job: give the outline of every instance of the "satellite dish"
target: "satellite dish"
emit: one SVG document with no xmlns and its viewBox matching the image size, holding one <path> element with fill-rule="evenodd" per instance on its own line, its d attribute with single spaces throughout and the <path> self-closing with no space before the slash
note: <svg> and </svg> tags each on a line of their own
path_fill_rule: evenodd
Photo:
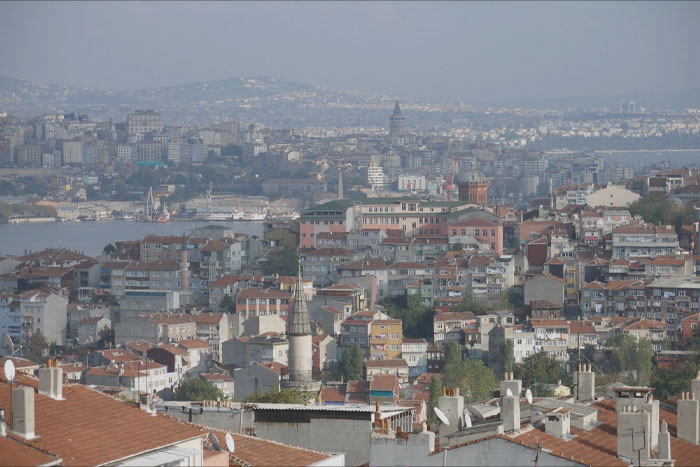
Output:
<svg viewBox="0 0 700 467">
<path fill-rule="evenodd" d="M 12 360 L 8 359 L 7 359 L 4 364 L 4 374 L 6 379 L 10 382 L 14 380 L 16 373 L 15 366 Z"/>
<path fill-rule="evenodd" d="M 444 413 L 443 411 L 436 407 L 434 407 L 434 411 L 437 416 L 441 422 L 447 426 L 451 425 L 450 424 L 448 419 Z"/>
<path fill-rule="evenodd" d="M 512 390 L 509 388 L 507 388 L 506 392 L 506 396 L 513 396 Z"/>
<path fill-rule="evenodd" d="M 467 428 L 471 428 L 472 426 L 472 420 L 468 410 L 465 410 L 464 413 L 464 419 L 465 425 Z"/>
<path fill-rule="evenodd" d="M 532 391 L 528 388 L 525 395 L 527 402 L 531 405 L 533 400 Z"/>
<path fill-rule="evenodd" d="M 235 449 L 235 445 L 234 440 L 231 434 L 227 432 L 225 438 L 227 449 L 230 453 L 234 453 Z"/>
<path fill-rule="evenodd" d="M 215 451 L 220 451 L 220 446 L 218 440 L 218 439 L 214 433 L 210 432 L 209 435 L 210 441 Z"/>
<path fill-rule="evenodd" d="M 5 351 L 6 356 L 7 355 L 12 355 L 14 352 L 14 344 L 9 334 L 7 333 L 3 333 L 2 338 L 2 346 Z"/>
</svg>

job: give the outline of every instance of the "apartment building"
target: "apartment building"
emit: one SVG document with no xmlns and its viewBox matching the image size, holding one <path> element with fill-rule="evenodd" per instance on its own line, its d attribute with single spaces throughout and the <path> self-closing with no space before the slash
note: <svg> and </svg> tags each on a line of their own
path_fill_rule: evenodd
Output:
<svg viewBox="0 0 700 467">
<path fill-rule="evenodd" d="M 626 225 L 618 227 L 613 230 L 613 241 L 612 245 L 613 257 L 626 259 L 631 258 L 654 258 L 659 255 L 676 255 L 679 251 L 679 243 L 677 234 L 672 226 L 650 226 Z"/>
<path fill-rule="evenodd" d="M 67 322 L 67 312 L 68 298 L 42 290 L 30 290 L 19 295 L 18 299 L 21 317 L 21 341 L 24 346 L 34 333 L 41 333 L 49 343 L 54 343 L 58 345 L 66 345 L 65 341 Z M 10 315 L 16 314 L 16 307 L 12 303 L 4 310 Z"/>
<path fill-rule="evenodd" d="M 390 360 L 400 358 L 401 356 L 403 336 L 402 328 L 403 322 L 397 319 L 381 320 L 376 319 L 371 321 L 370 330 L 370 340 L 371 344 L 370 351 L 370 359 L 375 360 Z"/>
</svg>

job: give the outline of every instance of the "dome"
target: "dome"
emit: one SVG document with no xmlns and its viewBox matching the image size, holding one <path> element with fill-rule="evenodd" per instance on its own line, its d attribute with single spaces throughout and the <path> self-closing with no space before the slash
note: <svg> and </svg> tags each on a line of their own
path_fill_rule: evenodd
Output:
<svg viewBox="0 0 700 467">
<path fill-rule="evenodd" d="M 485 177 L 477 170 L 469 170 L 462 178 L 461 176 L 461 181 L 467 183 L 485 183 L 486 181 Z"/>
<path fill-rule="evenodd" d="M 677 197 L 673 195 L 667 197 L 664 201 L 667 205 L 675 207 L 681 207 L 685 204 L 682 200 Z"/>
</svg>

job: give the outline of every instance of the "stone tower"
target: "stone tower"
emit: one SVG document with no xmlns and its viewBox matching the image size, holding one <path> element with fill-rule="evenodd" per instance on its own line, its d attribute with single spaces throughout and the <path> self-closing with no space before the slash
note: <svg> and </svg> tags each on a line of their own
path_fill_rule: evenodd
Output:
<svg viewBox="0 0 700 467">
<path fill-rule="evenodd" d="M 469 170 L 465 176 L 458 182 L 459 196 L 459 201 L 471 203 L 485 206 L 487 205 L 488 187 L 489 184 L 482 174 L 476 170 Z"/>
<path fill-rule="evenodd" d="M 288 379 L 281 381 L 281 389 L 296 390 L 304 392 L 316 392 L 320 390 L 320 381 L 313 381 L 312 335 L 300 266 L 299 267 L 293 308 L 289 316 L 289 326 L 287 334 L 289 342 L 288 367 L 289 373 Z"/>
<path fill-rule="evenodd" d="M 181 286 L 180 290 L 187 293 L 189 286 L 188 282 L 189 266 L 186 237 L 183 232 L 181 243 L 181 248 L 179 268 L 180 268 L 180 280 Z"/>
<path fill-rule="evenodd" d="M 402 115 L 398 100 L 397 99 L 393 113 L 390 118 L 390 125 L 389 136 L 403 136 L 404 132 L 405 117 Z"/>
</svg>

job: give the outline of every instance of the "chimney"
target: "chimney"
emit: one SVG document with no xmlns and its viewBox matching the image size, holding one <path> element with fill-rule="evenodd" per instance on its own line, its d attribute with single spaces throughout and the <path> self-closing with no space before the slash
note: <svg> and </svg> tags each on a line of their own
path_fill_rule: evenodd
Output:
<svg viewBox="0 0 700 467">
<path fill-rule="evenodd" d="M 449 426 L 442 424 L 440 426 L 440 433 L 441 445 L 446 442 L 446 438 L 442 438 L 459 430 L 464 410 L 464 401 L 463 397 L 459 395 L 459 390 L 456 388 L 443 388 L 444 395 L 439 398 L 439 409 L 444 412 L 449 421 Z"/>
<path fill-rule="evenodd" d="M 514 396 L 519 399 L 522 389 L 522 381 L 514 379 L 513 372 L 506 372 L 504 375 L 504 380 L 500 382 L 500 394 L 502 400 L 506 395 L 509 388 Z"/>
<path fill-rule="evenodd" d="M 23 386 L 12 389 L 11 403 L 12 409 L 12 432 L 27 439 L 35 439 L 34 393 L 33 388 Z"/>
<path fill-rule="evenodd" d="M 692 393 L 683 392 L 680 399 L 677 402 L 677 437 L 697 445 L 700 440 L 700 401 L 696 400 Z"/>
<path fill-rule="evenodd" d="M 56 400 L 62 400 L 63 370 L 57 366 L 57 362 L 53 361 L 49 362 L 50 366 L 39 369 L 39 394 L 48 396 Z"/>
<path fill-rule="evenodd" d="M 510 396 L 502 396 L 501 420 L 503 421 L 503 428 L 505 432 L 510 432 L 520 429 L 520 401 L 519 396 L 514 395 Z"/>
<path fill-rule="evenodd" d="M 695 378 L 696 379 L 691 380 L 691 391 L 694 395 L 695 400 L 699 400 L 700 402 L 700 372 L 699 370 Z"/>
<path fill-rule="evenodd" d="M 657 450 L 658 445 L 659 429 L 659 401 L 654 399 L 652 394 L 649 392 L 647 402 L 642 405 L 642 410 L 650 414 L 650 446 L 652 450 Z"/>
<path fill-rule="evenodd" d="M 666 421 L 664 420 L 661 427 L 661 431 L 659 433 L 657 446 L 658 444 L 659 459 L 664 460 L 671 460 L 671 453 L 670 434 L 668 431 L 668 426 Z"/>
<path fill-rule="evenodd" d="M 567 439 L 570 435 L 570 410 L 560 407 L 546 414 L 545 419 L 545 429 L 546 433 L 562 439 Z"/>
<path fill-rule="evenodd" d="M 578 370 L 576 392 L 576 400 L 580 402 L 594 399 L 595 395 L 595 374 L 592 370 L 592 364 L 584 364 L 579 364 Z"/>
<path fill-rule="evenodd" d="M 617 456 L 625 459 L 635 464 L 646 461 L 650 459 L 650 433 L 649 424 L 650 414 L 646 412 L 640 411 L 635 407 L 631 405 L 622 405 L 621 409 L 618 413 L 617 436 Z"/>
</svg>

